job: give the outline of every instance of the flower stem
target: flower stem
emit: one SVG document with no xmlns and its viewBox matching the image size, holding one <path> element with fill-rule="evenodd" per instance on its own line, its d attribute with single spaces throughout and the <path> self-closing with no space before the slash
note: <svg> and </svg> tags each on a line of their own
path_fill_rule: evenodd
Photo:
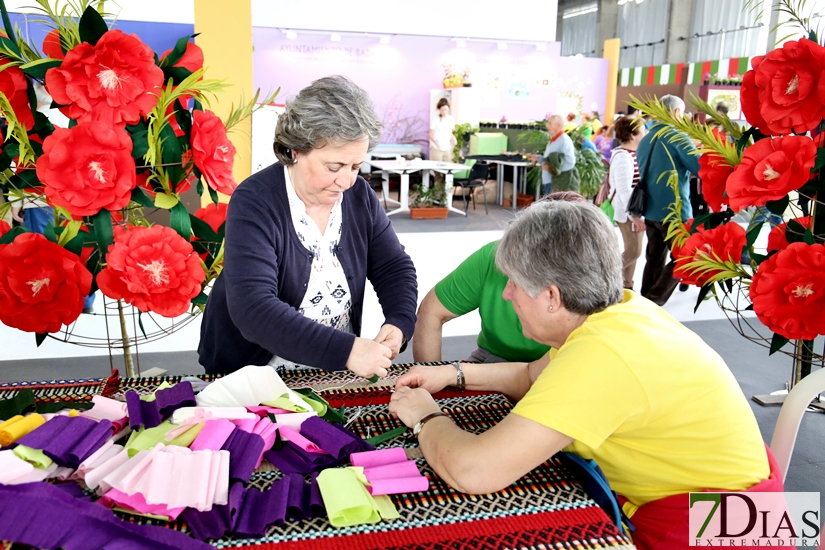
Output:
<svg viewBox="0 0 825 550">
<path fill-rule="evenodd" d="M 126 326 L 126 322 L 124 313 L 122 300 L 118 300 L 117 304 L 121 330 L 121 337 L 123 345 L 124 361 L 125 365 L 126 375 L 129 378 L 135 378 L 136 374 L 132 360 L 130 340 Z"/>
</svg>

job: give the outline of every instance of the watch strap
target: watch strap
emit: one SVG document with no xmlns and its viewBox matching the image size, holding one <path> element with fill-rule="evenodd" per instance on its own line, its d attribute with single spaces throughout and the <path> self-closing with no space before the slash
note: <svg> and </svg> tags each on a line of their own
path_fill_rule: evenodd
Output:
<svg viewBox="0 0 825 550">
<path fill-rule="evenodd" d="M 440 411 L 429 414 L 421 419 L 415 426 L 413 430 L 413 435 L 417 438 L 419 434 L 425 423 L 433 419 L 434 418 L 442 416 L 446 416 L 446 414 Z"/>
<path fill-rule="evenodd" d="M 455 387 L 460 391 L 464 391 L 466 385 L 465 380 L 465 376 L 462 369 L 460 361 L 455 361 L 451 363 L 457 369 L 456 378 L 456 382 Z"/>
</svg>

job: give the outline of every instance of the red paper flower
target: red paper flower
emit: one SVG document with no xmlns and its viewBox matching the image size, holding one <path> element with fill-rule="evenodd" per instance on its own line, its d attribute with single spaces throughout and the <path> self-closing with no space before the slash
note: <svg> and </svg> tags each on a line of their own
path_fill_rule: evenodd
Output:
<svg viewBox="0 0 825 550">
<path fill-rule="evenodd" d="M 674 277 L 678 278 L 684 283 L 702 286 L 707 283 L 708 279 L 720 271 L 715 270 L 698 273 L 691 269 L 686 267 L 689 263 L 699 260 L 710 259 L 718 259 L 722 261 L 732 261 L 736 263 L 741 262 L 742 250 L 747 244 L 746 233 L 744 229 L 736 223 L 732 222 L 717 227 L 713 229 L 700 231 L 691 235 L 676 255 L 676 266 L 674 270 Z"/>
<path fill-rule="evenodd" d="M 763 131 L 763 133 L 769 133 L 766 122 L 762 116 L 760 109 L 759 91 L 756 87 L 755 81 L 756 77 L 756 69 L 764 58 L 764 56 L 756 56 L 751 59 L 752 70 L 747 71 L 743 77 L 740 93 L 740 99 L 742 112 L 749 123 Z"/>
<path fill-rule="evenodd" d="M 705 153 L 699 157 L 699 162 L 700 166 L 699 177 L 702 182 L 702 189 L 703 197 L 713 212 L 721 212 L 723 204 L 727 204 L 728 200 L 724 195 L 728 176 L 733 172 L 734 168 L 727 163 L 721 156 L 715 153 Z"/>
<path fill-rule="evenodd" d="M 36 233 L 23 233 L 15 238 L 13 243 L 0 246 L 0 323 L 25 331 L 41 333 L 59 331 L 62 325 L 74 322 L 82 312 L 84 297 L 89 294 L 92 282 L 92 275 L 76 255 Z"/>
<path fill-rule="evenodd" d="M 149 228 L 137 227 L 116 233 L 114 244 L 109 247 L 106 266 L 97 276 L 98 285 L 103 293 L 113 299 L 121 299 L 145 312 L 151 311 L 167 317 L 174 317 L 185 313 L 190 306 L 191 300 L 201 292 L 201 285 L 206 276 L 198 256 L 190 243 L 169 227 L 156 225 Z"/>
<path fill-rule="evenodd" d="M 48 33 L 44 39 L 42 46 L 42 50 L 44 54 L 53 59 L 64 59 L 65 55 L 62 49 L 59 31 L 58 29 L 54 29 Z"/>
<path fill-rule="evenodd" d="M 0 220 L 0 237 L 1 237 L 6 233 L 11 230 L 11 226 L 6 222 L 2 220 Z"/>
<path fill-rule="evenodd" d="M 762 206 L 768 202 L 782 198 L 790 192 L 797 189 L 806 183 L 810 177 L 810 170 L 815 165 L 816 147 L 812 139 L 805 136 L 789 136 L 760 140 L 745 150 L 741 164 L 737 166 L 727 180 L 726 190 L 730 207 L 736 212 L 750 206 Z"/>
<path fill-rule="evenodd" d="M 197 210 L 194 215 L 208 224 L 216 234 L 219 231 L 220 227 L 226 220 L 228 204 L 224 203 L 220 203 L 216 206 L 214 203 L 210 203 L 207 207 Z"/>
<path fill-rule="evenodd" d="M 193 112 L 193 122 L 191 136 L 192 151 L 194 162 L 203 175 L 209 186 L 218 191 L 227 195 L 231 195 L 237 185 L 232 174 L 235 152 L 235 147 L 228 138 L 226 129 L 222 121 L 211 111 L 197 111 Z"/>
<path fill-rule="evenodd" d="M 191 72 L 194 72 L 202 68 L 204 64 L 204 55 L 202 49 L 193 42 L 187 42 L 185 52 L 181 58 L 171 66 L 185 69 Z M 161 60 L 165 59 L 172 50 L 171 49 L 166 51 L 160 56 Z"/>
<path fill-rule="evenodd" d="M 825 318 L 822 314 L 825 309 L 825 246 L 820 244 L 810 245 L 798 242 L 792 244 L 762 263 L 753 278 L 750 288 L 750 298 L 755 312 L 760 321 L 773 331 L 789 339 L 813 339 L 819 335 L 825 334 Z"/>
<path fill-rule="evenodd" d="M 802 38 L 797 41 L 788 41 L 780 48 L 770 51 L 755 65 L 753 83 L 755 87 L 759 105 L 759 111 L 767 126 L 759 128 L 774 135 L 789 134 L 793 131 L 799 134 L 815 129 L 825 115 L 825 80 L 822 75 L 825 68 L 825 48 L 813 41 Z M 754 107 L 752 89 L 749 85 L 746 96 L 748 105 L 745 109 L 746 116 L 754 113 Z"/>
<path fill-rule="evenodd" d="M 113 128 L 102 122 L 83 122 L 70 129 L 56 128 L 53 134 L 46 139 L 43 146 L 44 153 L 37 161 L 37 176 L 45 185 L 46 196 L 53 205 L 65 207 L 74 217 L 95 215 L 101 208 L 117 210 L 127 206 L 136 183 L 135 163 L 131 154 L 133 142 L 123 128 Z"/>
<path fill-rule="evenodd" d="M 786 237 L 787 223 L 782 223 L 772 228 L 768 237 L 767 252 L 782 250 L 786 248 L 789 244 Z M 811 219 L 809 215 L 805 217 L 801 217 L 794 220 L 802 225 L 806 229 L 810 227 Z"/>
<path fill-rule="evenodd" d="M 158 87 L 163 84 L 163 71 L 155 65 L 153 51 L 134 35 L 127 35 L 118 30 L 105 32 L 94 47 L 84 42 L 68 51 L 61 66 L 46 72 L 46 88 L 57 103 L 68 106 L 61 109 L 67 116 L 80 122 L 96 120 L 112 126 L 136 122 L 156 105 Z"/>
<path fill-rule="evenodd" d="M 10 66 L 0 71 L 0 90 L 8 99 L 15 116 L 20 123 L 25 127 L 27 131 L 32 129 L 34 125 L 34 117 L 28 96 L 28 85 L 26 77 L 20 68 L 16 66 Z M 7 58 L 0 56 L 0 65 L 4 65 L 9 62 Z"/>
</svg>

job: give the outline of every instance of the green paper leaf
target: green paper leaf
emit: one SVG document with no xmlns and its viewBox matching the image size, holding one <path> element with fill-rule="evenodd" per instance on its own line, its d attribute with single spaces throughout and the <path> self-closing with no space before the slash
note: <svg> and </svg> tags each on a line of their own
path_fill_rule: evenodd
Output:
<svg viewBox="0 0 825 550">
<path fill-rule="evenodd" d="M 0 237 L 0 245 L 11 244 L 17 236 L 23 233 L 28 233 L 28 230 L 21 226 L 13 227 L 13 228 Z"/>
<path fill-rule="evenodd" d="M 207 303 L 208 295 L 203 292 L 201 292 L 201 293 L 190 301 L 194 304 L 204 305 Z"/>
<path fill-rule="evenodd" d="M 84 242 L 84 237 L 81 235 L 77 235 L 62 246 L 79 257 L 82 253 L 82 250 Z"/>
<path fill-rule="evenodd" d="M 58 245 L 58 239 L 56 231 L 54 226 L 51 222 L 46 225 L 44 229 L 43 234 L 48 240 Z"/>
<path fill-rule="evenodd" d="M 192 226 L 193 234 L 201 240 L 211 242 L 220 242 L 221 238 L 214 231 L 206 222 L 192 214 L 190 214 L 190 221 Z"/>
<path fill-rule="evenodd" d="M 329 422 L 334 422 L 342 425 L 346 424 L 346 418 L 344 414 L 346 408 L 343 406 L 337 409 L 328 406 L 326 414 L 325 413 L 321 418 Z"/>
<path fill-rule="evenodd" d="M 163 193 L 159 193 L 155 195 L 154 205 L 159 208 L 170 210 L 180 203 L 179 198 L 174 195 L 170 195 Z"/>
<path fill-rule="evenodd" d="M 11 44 L 7 44 L 11 50 L 19 55 L 20 51 L 16 42 L 16 37 L 14 32 L 14 28 L 11 23 L 4 1 L 0 0 L 0 12 L 2 12 L 3 25 L 8 38 L 3 39 Z"/>
<path fill-rule="evenodd" d="M 160 64 L 161 68 L 165 68 L 174 66 L 182 58 L 185 53 L 187 44 L 192 37 L 188 35 L 180 38 L 176 41 L 175 47 L 171 50 L 167 56 L 160 60 Z"/>
<path fill-rule="evenodd" d="M 48 333 L 36 333 L 35 336 L 36 346 L 39 347 L 45 340 L 48 335 Z"/>
<path fill-rule="evenodd" d="M 93 230 L 100 254 L 100 263 L 104 264 L 109 245 L 113 244 L 113 231 L 111 213 L 104 208 L 99 211 L 96 215 L 92 216 Z"/>
<path fill-rule="evenodd" d="M 399 427 L 379 435 L 370 438 L 365 441 L 369 444 L 375 446 L 390 440 L 403 434 L 409 429 L 405 426 Z"/>
<path fill-rule="evenodd" d="M 182 202 L 178 202 L 170 211 L 170 226 L 184 238 L 187 242 L 190 240 L 192 232 L 189 214 Z"/>
<path fill-rule="evenodd" d="M 144 338 L 148 338 L 147 337 L 142 321 L 142 317 L 141 319 L 142 312 L 138 311 L 138 325 Z"/>
<path fill-rule="evenodd" d="M 689 232 L 692 234 L 696 232 L 698 228 L 707 222 L 711 217 L 711 213 L 706 213 L 708 214 L 701 215 L 695 218 L 691 224 Z"/>
<path fill-rule="evenodd" d="M 23 65 L 19 67 L 24 73 L 36 79 L 41 80 L 45 78 L 46 73 L 49 69 L 58 67 L 62 64 L 62 60 L 47 58 L 41 58 Z"/>
<path fill-rule="evenodd" d="M 789 339 L 775 332 L 771 341 L 769 356 L 780 350 L 783 346 L 789 342 Z"/>
<path fill-rule="evenodd" d="M 219 204 L 219 198 L 217 193 L 211 186 L 205 185 L 208 190 L 211 199 L 214 204 L 217 205 Z"/>
<path fill-rule="evenodd" d="M 131 196 L 131 200 L 145 207 L 154 208 L 155 206 L 150 198 L 142 188 L 137 187 L 132 190 Z"/>
<path fill-rule="evenodd" d="M 748 231 L 747 236 L 747 241 L 746 248 L 750 249 L 753 245 L 758 236 L 761 229 L 765 222 L 764 221 L 757 224 Z"/>
<path fill-rule="evenodd" d="M 694 313 L 696 313 L 699 307 L 705 300 L 708 295 L 713 289 L 713 285 L 712 284 L 701 287 L 699 293 L 694 309 Z"/>
<path fill-rule="evenodd" d="M 377 383 L 379 379 L 380 378 L 376 375 L 374 375 L 368 379 L 370 383 Z"/>
<path fill-rule="evenodd" d="M 133 158 L 137 160 L 143 157 L 149 149 L 148 136 L 148 130 L 144 129 L 133 132 L 130 136 L 133 146 L 132 154 Z"/>
<path fill-rule="evenodd" d="M 769 201 L 765 205 L 770 212 L 777 215 L 782 216 L 787 208 L 789 204 L 789 196 L 786 196 L 776 201 Z"/>
<path fill-rule="evenodd" d="M 814 236 L 811 230 L 812 229 L 806 229 L 804 234 L 803 237 L 803 241 L 807 244 L 811 245 L 815 244 L 815 241 Z"/>
<path fill-rule="evenodd" d="M 60 233 L 60 238 L 59 236 L 58 242 L 61 246 L 65 246 L 65 244 L 75 238 L 78 234 L 83 222 L 78 220 L 71 220 L 68 224 Z"/>
<path fill-rule="evenodd" d="M 813 172 L 816 172 L 822 169 L 825 164 L 825 148 L 818 148 L 816 154 L 816 159 L 814 167 L 810 170 Z"/>
<path fill-rule="evenodd" d="M 80 20 L 78 29 L 81 41 L 86 42 L 95 47 L 98 40 L 109 30 L 107 25 L 100 13 L 89 5 L 85 10 Z"/>
</svg>

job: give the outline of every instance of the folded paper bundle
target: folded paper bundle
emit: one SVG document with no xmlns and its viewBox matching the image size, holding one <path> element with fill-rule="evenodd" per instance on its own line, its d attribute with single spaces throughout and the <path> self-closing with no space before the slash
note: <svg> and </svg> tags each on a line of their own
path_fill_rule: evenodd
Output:
<svg viewBox="0 0 825 550">
<path fill-rule="evenodd" d="M 327 469 L 318 474 L 318 484 L 330 523 L 337 527 L 347 527 L 356 525 L 376 523 L 382 519 L 395 519 L 399 517 L 397 510 L 391 500 L 386 496 L 373 497 L 365 488 L 367 481 L 363 474 L 363 467 L 349 467 L 347 468 Z"/>
<path fill-rule="evenodd" d="M 154 392 L 154 400 L 141 399 L 137 392 L 131 391 L 126 394 L 126 400 L 130 424 L 133 429 L 140 427 L 151 428 L 155 427 L 168 418 L 179 408 L 196 406 L 196 402 L 191 383 L 187 382 L 182 382 L 171 387 Z"/>
<path fill-rule="evenodd" d="M 22 437 L 44 424 L 46 421 L 44 417 L 37 413 L 33 413 L 27 416 L 16 415 L 0 424 L 0 447 L 5 447 L 10 445 Z"/>
<path fill-rule="evenodd" d="M 369 484 L 366 488 L 371 495 L 384 495 L 426 491 L 430 488 L 428 479 L 420 473 L 414 461 L 407 459 L 404 449 L 399 447 L 361 453 L 355 453 L 350 457 L 352 465 L 364 467 L 364 474 Z"/>
<path fill-rule="evenodd" d="M 21 445 L 40 450 L 60 466 L 77 468 L 79 464 L 103 445 L 113 432 L 112 422 L 106 420 L 96 421 L 82 417 L 56 416 L 17 441 Z"/>
<path fill-rule="evenodd" d="M 273 401 L 285 396 L 287 401 L 305 411 L 313 411 L 312 407 L 295 392 L 288 388 L 272 367 L 266 366 L 247 366 L 221 378 L 211 384 L 197 395 L 197 406 L 222 407 L 256 407 L 267 401 Z"/>
</svg>

